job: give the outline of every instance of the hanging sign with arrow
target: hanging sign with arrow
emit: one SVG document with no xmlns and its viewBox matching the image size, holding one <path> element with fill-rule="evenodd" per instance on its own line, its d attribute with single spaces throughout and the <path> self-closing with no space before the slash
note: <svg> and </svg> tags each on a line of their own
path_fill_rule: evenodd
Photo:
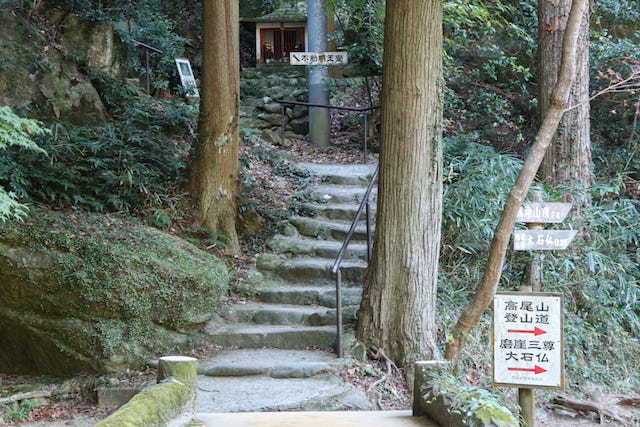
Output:
<svg viewBox="0 0 640 427">
<path fill-rule="evenodd" d="M 541 230 L 515 230 L 513 233 L 513 245 L 515 251 L 542 250 L 562 250 L 566 249 L 577 234 L 577 230 Z"/>
<path fill-rule="evenodd" d="M 290 52 L 290 65 L 345 65 L 348 61 L 348 56 L 347 52 Z"/>
<path fill-rule="evenodd" d="M 528 223 L 562 223 L 573 206 L 569 203 L 553 203 L 537 202 L 535 203 L 526 203 L 521 206 L 518 211 L 516 221 Z"/>
<path fill-rule="evenodd" d="M 512 386 L 534 388 L 564 388 L 564 370 L 562 320 L 562 300 L 560 294 L 550 293 L 529 293 L 515 292 L 513 293 L 497 293 L 494 298 L 493 313 L 493 380 L 495 386 Z"/>
</svg>

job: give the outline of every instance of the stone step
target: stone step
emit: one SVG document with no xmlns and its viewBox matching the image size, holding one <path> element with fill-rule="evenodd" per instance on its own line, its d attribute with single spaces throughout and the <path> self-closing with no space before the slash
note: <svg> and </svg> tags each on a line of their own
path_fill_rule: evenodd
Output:
<svg viewBox="0 0 640 427">
<path fill-rule="evenodd" d="M 304 163 L 300 163 L 299 167 L 312 171 L 315 175 L 321 177 L 325 183 L 337 185 L 350 185 L 367 187 L 376 169 L 376 164 L 326 164 Z"/>
<path fill-rule="evenodd" d="M 319 351 L 267 349 L 248 349 L 234 350 L 222 350 L 214 355 L 202 360 L 198 364 L 198 375 L 225 377 L 232 376 L 236 377 L 262 375 L 274 378 L 307 378 L 331 371 L 331 362 L 336 360 L 335 354 Z"/>
<path fill-rule="evenodd" d="M 351 225 L 351 221 L 327 220 L 319 218 L 312 218 L 301 216 L 294 216 L 289 219 L 289 223 L 295 227 L 299 234 L 321 240 L 336 240 L 342 243 L 346 238 Z M 360 221 L 357 226 L 351 240 L 353 242 L 366 242 L 367 237 L 366 222 Z M 372 226 L 371 233 L 374 231 Z"/>
<path fill-rule="evenodd" d="M 335 203 L 354 204 L 358 205 L 361 201 L 364 195 L 366 187 L 347 185 L 334 185 L 320 184 L 312 187 L 308 192 L 308 199 L 322 203 Z M 375 209 L 375 204 L 377 200 L 377 189 L 373 187 L 370 197 L 370 203 Z"/>
<path fill-rule="evenodd" d="M 205 334 L 198 339 L 203 341 L 197 344 L 204 344 L 215 345 L 227 348 L 268 348 L 291 349 L 320 348 L 334 348 L 336 340 L 336 326 L 308 326 L 274 325 L 232 324 L 215 328 L 208 325 L 205 328 Z"/>
<path fill-rule="evenodd" d="M 313 213 L 318 217 L 324 218 L 330 220 L 335 220 L 353 222 L 360 206 L 354 203 L 307 203 L 304 207 Z M 375 213 L 376 205 L 370 203 L 370 209 L 371 223 L 375 224 Z M 366 221 L 366 205 L 360 214 L 359 221 Z"/>
<path fill-rule="evenodd" d="M 313 326 L 319 326 L 335 324 L 336 320 L 335 309 L 317 305 L 294 305 L 259 303 L 248 303 L 246 304 L 237 304 L 223 307 L 219 312 L 220 316 L 227 321 L 238 323 L 247 323 L 277 325 L 296 325 L 294 324 Z"/>
<path fill-rule="evenodd" d="M 265 79 L 281 79 L 285 80 L 293 78 L 305 78 L 305 67 L 294 66 L 290 66 L 279 64 L 260 64 L 260 67 L 251 67 L 245 68 L 240 72 L 241 79 L 258 79 L 264 83 Z"/>
<path fill-rule="evenodd" d="M 335 283 L 330 286 L 265 286 L 252 289 L 252 296 L 255 300 L 269 303 L 278 304 L 319 305 L 331 308 L 336 308 L 336 300 Z M 361 288 L 351 287 L 344 286 L 341 290 L 343 306 L 358 306 L 361 298 L 362 292 Z"/>
<path fill-rule="evenodd" d="M 293 236 L 275 235 L 268 243 L 268 247 L 275 251 L 283 254 L 306 255 L 324 258 L 335 259 L 343 243 L 336 240 L 320 240 L 303 236 Z M 367 254 L 367 247 L 366 243 L 352 242 L 346 248 L 344 259 L 357 259 L 366 260 Z"/>
<path fill-rule="evenodd" d="M 326 280 L 328 279 L 335 280 L 335 276 L 331 269 L 334 262 L 334 259 L 297 257 L 296 258 L 286 259 L 272 271 L 273 274 L 282 279 L 295 283 L 312 283 L 317 280 Z M 349 282 L 363 283 L 364 277 L 364 272 L 367 266 L 365 261 L 349 259 L 341 263 L 342 281 Z"/>
</svg>

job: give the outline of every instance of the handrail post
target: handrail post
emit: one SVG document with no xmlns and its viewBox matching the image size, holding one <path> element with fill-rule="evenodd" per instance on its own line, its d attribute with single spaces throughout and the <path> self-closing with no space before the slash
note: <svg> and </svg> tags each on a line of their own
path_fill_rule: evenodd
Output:
<svg viewBox="0 0 640 427">
<path fill-rule="evenodd" d="M 367 263 L 370 263 L 372 258 L 372 248 L 371 215 L 369 198 L 367 198 L 366 207 L 366 222 L 367 244 Z"/>
<path fill-rule="evenodd" d="M 342 319 L 343 317 L 342 308 L 341 285 L 341 271 L 339 267 L 336 272 L 336 320 L 337 326 L 336 349 L 336 353 L 338 358 L 343 358 L 343 323 Z"/>
<path fill-rule="evenodd" d="M 363 120 L 364 138 L 364 159 L 363 163 L 367 163 L 368 161 L 368 132 L 367 119 L 367 115 L 366 110 L 363 114 L 364 122 Z"/>
<path fill-rule="evenodd" d="M 281 144 L 284 148 L 285 144 L 285 104 L 282 103 L 280 104 L 281 108 L 281 131 L 280 129 Z"/>
<path fill-rule="evenodd" d="M 378 106 L 362 107 L 346 107 L 329 105 L 295 101 L 275 100 L 275 102 L 280 103 L 282 107 L 281 110 L 282 121 L 281 132 L 281 138 L 284 142 L 284 105 L 300 105 L 310 107 L 314 107 L 356 112 L 363 113 L 364 121 L 364 158 L 363 163 L 368 163 L 368 138 L 367 115 L 367 111 L 372 111 L 378 108 Z"/>
<path fill-rule="evenodd" d="M 367 208 L 367 236 L 368 243 L 367 253 L 368 263 L 371 259 L 371 240 L 369 203 L 368 199 L 378 176 L 378 167 L 372 176 L 368 186 L 364 194 L 346 237 L 337 255 L 331 270 L 336 276 L 336 316 L 337 328 L 336 351 L 339 358 L 343 357 L 342 339 L 343 335 L 342 314 L 341 279 L 341 273 L 340 266 L 348 245 L 350 242 L 365 207 Z"/>
</svg>

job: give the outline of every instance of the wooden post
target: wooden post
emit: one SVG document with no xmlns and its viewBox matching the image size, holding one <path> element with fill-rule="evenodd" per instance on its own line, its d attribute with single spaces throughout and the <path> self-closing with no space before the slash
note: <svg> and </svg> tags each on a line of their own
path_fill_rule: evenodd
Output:
<svg viewBox="0 0 640 427">
<path fill-rule="evenodd" d="M 535 393 L 534 389 L 524 388 L 518 388 L 518 400 L 520 408 L 521 421 L 524 427 L 535 427 Z M 528 266 L 527 277 L 527 286 L 520 288 L 521 292 L 541 292 L 541 275 L 540 256 L 539 251 L 532 251 L 532 258 Z M 540 191 L 532 191 L 532 202 L 542 202 L 542 195 Z M 528 230 L 543 229 L 542 223 L 527 223 L 526 225 Z"/>
<path fill-rule="evenodd" d="M 520 418 L 523 427 L 535 427 L 535 390 L 530 388 L 518 388 L 518 401 L 520 409 Z M 520 292 L 531 292 L 533 287 L 530 281 L 528 285 L 519 289 Z M 529 271 L 531 271 L 531 265 Z"/>
<path fill-rule="evenodd" d="M 532 258 L 530 264 L 528 265 L 527 280 L 528 285 L 533 292 L 538 292 L 542 291 L 542 287 L 541 283 L 542 279 L 542 269 L 540 263 L 540 255 L 539 251 L 532 251 Z M 542 202 L 542 195 L 541 191 L 537 190 L 531 192 L 531 197 L 533 202 Z M 538 223 L 526 223 L 527 229 L 532 230 L 542 229 L 544 224 Z"/>
<path fill-rule="evenodd" d="M 534 389 L 520 388 L 518 390 L 518 400 L 520 408 L 520 415 L 522 422 L 523 427 L 535 427 L 535 396 Z"/>
</svg>

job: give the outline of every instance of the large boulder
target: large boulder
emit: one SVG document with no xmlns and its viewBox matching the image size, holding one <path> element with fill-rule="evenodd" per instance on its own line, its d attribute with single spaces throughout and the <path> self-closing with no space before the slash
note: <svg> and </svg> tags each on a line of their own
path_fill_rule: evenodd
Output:
<svg viewBox="0 0 640 427">
<path fill-rule="evenodd" d="M 220 260 L 177 237 L 112 215 L 66 213 L 36 210 L 27 221 L 0 223 L 0 357 L 0 372 L 42 374 L 72 374 L 80 372 L 105 372 L 140 362 L 153 354 L 183 348 L 190 343 L 191 335 L 205 323 L 217 307 L 228 285 L 229 275 L 226 267 Z"/>
<path fill-rule="evenodd" d="M 78 15 L 59 13 L 52 14 L 50 21 L 59 29 L 64 46 L 68 53 L 80 66 L 112 76 L 118 76 L 122 74 L 122 63 L 125 59 L 124 47 L 117 36 L 114 26 L 105 22 L 94 22 L 84 21 Z"/>
<path fill-rule="evenodd" d="M 104 122 L 106 109 L 97 91 L 85 74 L 79 69 L 74 56 L 70 54 L 66 47 L 55 39 L 56 35 L 52 28 L 39 29 L 18 13 L 14 13 L 8 6 L 0 6 L 0 101 L 1 105 L 10 105 L 15 109 L 27 111 L 29 116 L 45 120 L 57 119 L 75 124 L 94 124 Z M 103 57 L 94 53 L 102 48 L 95 44 L 97 34 L 90 38 L 85 38 L 87 55 L 94 57 Z M 74 52 L 80 48 L 74 44 Z M 103 67 L 102 62 L 94 65 Z"/>
</svg>

